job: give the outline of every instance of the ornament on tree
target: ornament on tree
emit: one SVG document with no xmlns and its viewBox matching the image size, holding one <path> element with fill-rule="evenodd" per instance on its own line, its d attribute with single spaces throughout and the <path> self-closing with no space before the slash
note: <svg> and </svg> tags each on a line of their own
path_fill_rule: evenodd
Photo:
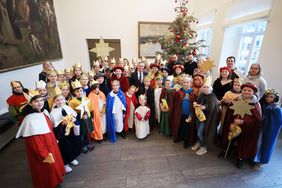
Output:
<svg viewBox="0 0 282 188">
<path fill-rule="evenodd" d="M 162 48 L 162 52 L 159 52 L 165 59 L 169 59 L 170 56 L 174 54 L 180 54 L 179 59 L 183 61 L 187 59 L 188 54 L 193 52 L 194 49 L 200 52 L 204 51 L 199 49 L 207 47 L 204 40 L 196 41 L 197 32 L 193 29 L 193 25 L 198 22 L 198 19 L 193 16 L 194 15 L 189 15 L 188 6 L 188 0 L 174 0 L 177 5 L 174 9 L 177 14 L 176 18 L 170 25 L 168 31 L 173 36 L 167 35 L 160 38 L 159 42 Z M 198 58 L 205 57 L 206 55 L 198 53 L 197 54 L 195 50 L 194 56 L 195 54 Z"/>
</svg>

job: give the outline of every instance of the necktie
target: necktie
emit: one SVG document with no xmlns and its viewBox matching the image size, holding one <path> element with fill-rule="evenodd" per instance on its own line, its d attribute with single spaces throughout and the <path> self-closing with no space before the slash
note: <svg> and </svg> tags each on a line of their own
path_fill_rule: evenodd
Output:
<svg viewBox="0 0 282 188">
<path fill-rule="evenodd" d="M 139 80 L 142 84 L 142 74 L 143 73 L 139 72 Z"/>
</svg>

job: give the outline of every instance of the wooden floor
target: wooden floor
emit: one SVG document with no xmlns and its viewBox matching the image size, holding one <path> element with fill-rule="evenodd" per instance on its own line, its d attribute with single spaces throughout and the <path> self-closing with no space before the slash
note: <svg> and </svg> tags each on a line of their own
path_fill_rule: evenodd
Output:
<svg viewBox="0 0 282 188">
<path fill-rule="evenodd" d="M 242 169 L 237 169 L 233 160 L 230 159 L 226 160 L 217 158 L 218 151 L 210 151 L 206 154 L 202 156 L 197 156 L 192 150 L 183 148 L 183 143 L 174 144 L 170 138 L 159 134 L 156 129 L 144 140 L 138 141 L 133 134 L 125 139 L 119 137 L 117 143 L 111 145 L 108 141 L 100 144 L 95 144 L 95 150 L 86 154 L 81 154 L 78 159 L 80 163 L 78 167 L 73 167 L 73 172 L 65 176 L 62 186 L 67 188 L 94 187 L 145 187 L 143 188 L 158 187 L 162 188 L 171 187 L 177 187 L 181 188 L 188 187 L 195 187 L 199 188 L 210 187 L 237 187 L 255 188 L 266 187 L 282 187 L 282 138 L 279 139 L 270 164 L 264 166 L 261 171 L 253 171 L 247 162 Z M 1 176 L 0 187 L 7 188 L 28 187 L 32 187 L 30 174 L 28 167 L 26 154 L 24 149 L 23 140 L 17 140 L 12 142 L 0 152 L 0 172 Z"/>
</svg>

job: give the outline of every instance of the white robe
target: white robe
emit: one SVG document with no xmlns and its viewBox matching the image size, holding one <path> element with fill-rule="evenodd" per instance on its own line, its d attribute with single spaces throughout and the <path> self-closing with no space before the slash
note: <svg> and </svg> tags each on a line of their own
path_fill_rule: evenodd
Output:
<svg viewBox="0 0 282 188">
<path fill-rule="evenodd" d="M 140 106 L 135 110 L 135 114 L 136 112 L 141 115 L 142 119 L 143 120 L 138 120 L 136 116 L 135 117 L 135 124 L 136 136 L 138 139 L 142 139 L 146 137 L 149 133 L 150 135 L 149 118 L 145 121 L 144 122 L 144 118 L 148 111 L 150 111 L 150 109 L 146 106 Z"/>
<path fill-rule="evenodd" d="M 162 89 L 163 88 L 155 88 L 154 93 L 155 110 L 155 119 L 159 120 L 158 121 L 159 124 L 160 122 L 160 113 L 161 115 L 160 106 L 160 97 Z"/>
<path fill-rule="evenodd" d="M 126 108 L 121 101 L 117 95 L 112 92 L 109 94 L 113 97 L 115 97 L 113 107 L 112 113 L 114 114 L 115 126 L 115 131 L 119 133 L 123 131 L 123 125 L 124 127 L 123 120 L 123 110 L 126 110 Z"/>
<path fill-rule="evenodd" d="M 100 114 L 101 121 L 102 127 L 102 134 L 105 134 L 107 132 L 106 127 L 106 113 L 101 113 Z M 100 112 L 104 111 L 103 110 L 103 106 L 105 109 L 104 104 L 105 106 L 105 101 L 103 101 L 100 97 L 98 98 L 99 104 L 99 108 Z"/>
</svg>

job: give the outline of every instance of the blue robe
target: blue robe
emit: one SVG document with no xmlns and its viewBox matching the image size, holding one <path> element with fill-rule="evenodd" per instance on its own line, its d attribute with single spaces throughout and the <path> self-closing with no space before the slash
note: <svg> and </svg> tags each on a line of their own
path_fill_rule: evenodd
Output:
<svg viewBox="0 0 282 188">
<path fill-rule="evenodd" d="M 116 141 L 116 134 L 115 125 L 114 114 L 112 113 L 115 99 L 115 97 L 112 97 L 110 94 L 112 93 L 110 92 L 107 97 L 106 104 L 106 125 L 108 137 L 111 143 L 115 143 Z M 117 95 L 125 107 L 126 107 L 126 101 L 124 93 L 120 90 L 119 90 Z"/>
<path fill-rule="evenodd" d="M 258 150 L 254 160 L 255 162 L 259 162 L 261 164 L 267 164 L 269 161 L 271 157 L 273 151 L 275 147 L 276 142 L 278 138 L 279 134 L 282 124 L 282 112 L 280 107 L 276 104 L 270 104 L 268 105 L 263 105 L 262 108 L 262 112 L 263 116 L 262 125 L 261 137 L 259 141 Z"/>
</svg>

